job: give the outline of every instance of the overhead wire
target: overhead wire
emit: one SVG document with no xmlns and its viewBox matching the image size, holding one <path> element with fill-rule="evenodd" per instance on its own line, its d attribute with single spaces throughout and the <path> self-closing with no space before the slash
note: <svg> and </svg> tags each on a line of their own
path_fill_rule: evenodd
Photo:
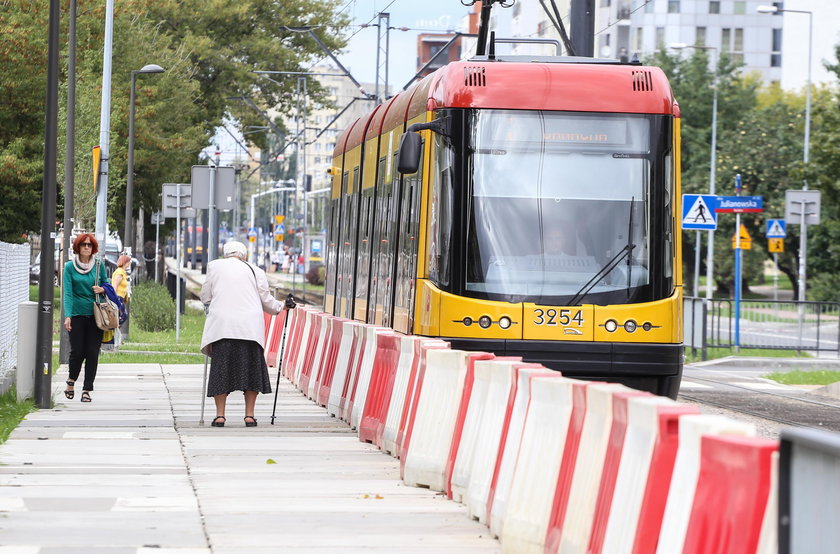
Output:
<svg viewBox="0 0 840 554">
<path fill-rule="evenodd" d="M 618 19 L 610 23 L 602 29 L 594 34 L 594 36 L 597 36 L 608 29 L 616 25 L 619 21 Z M 643 3 L 629 12 L 629 15 L 631 15 L 644 7 L 654 0 L 644 0 Z"/>
</svg>

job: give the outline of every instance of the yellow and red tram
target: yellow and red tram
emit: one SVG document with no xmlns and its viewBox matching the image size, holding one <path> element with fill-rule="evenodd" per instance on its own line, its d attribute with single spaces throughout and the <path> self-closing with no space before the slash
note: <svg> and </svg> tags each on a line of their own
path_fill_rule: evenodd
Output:
<svg viewBox="0 0 840 554">
<path fill-rule="evenodd" d="M 682 371 L 682 293 L 680 236 L 677 217 L 680 209 L 679 109 L 666 78 L 659 68 L 582 58 L 544 58 L 506 61 L 483 59 L 450 63 L 356 121 L 338 139 L 334 154 L 324 310 L 333 314 L 414 334 L 444 338 L 458 348 L 514 355 L 555 368 L 572 377 L 616 381 L 664 395 L 676 396 Z"/>
</svg>

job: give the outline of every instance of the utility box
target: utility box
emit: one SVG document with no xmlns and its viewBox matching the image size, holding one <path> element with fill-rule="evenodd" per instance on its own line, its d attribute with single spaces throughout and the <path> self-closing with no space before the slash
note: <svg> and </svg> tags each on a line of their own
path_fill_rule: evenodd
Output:
<svg viewBox="0 0 840 554">
<path fill-rule="evenodd" d="M 25 301 L 18 304 L 17 357 L 16 382 L 17 394 L 17 401 L 19 402 L 27 398 L 34 398 L 35 378 L 36 346 L 38 307 L 37 302 Z"/>
</svg>

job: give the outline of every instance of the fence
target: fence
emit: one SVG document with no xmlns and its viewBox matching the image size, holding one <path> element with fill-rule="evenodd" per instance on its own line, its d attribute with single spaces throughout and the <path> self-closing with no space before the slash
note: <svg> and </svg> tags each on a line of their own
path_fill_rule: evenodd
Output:
<svg viewBox="0 0 840 554">
<path fill-rule="evenodd" d="M 773 349 L 840 353 L 840 302 L 809 302 L 762 300 L 741 300 L 737 347 L 747 349 Z M 705 360 L 705 348 L 731 348 L 736 346 L 735 320 L 735 302 L 730 299 L 706 299 L 687 296 L 684 300 L 684 341 L 687 348 L 701 349 Z"/>
<path fill-rule="evenodd" d="M 29 244 L 11 244 L 0 241 L 0 265 L 3 269 L 0 273 L 0 393 L 4 393 L 10 386 L 17 359 L 18 305 L 29 299 L 29 282 L 30 248 Z"/>
</svg>

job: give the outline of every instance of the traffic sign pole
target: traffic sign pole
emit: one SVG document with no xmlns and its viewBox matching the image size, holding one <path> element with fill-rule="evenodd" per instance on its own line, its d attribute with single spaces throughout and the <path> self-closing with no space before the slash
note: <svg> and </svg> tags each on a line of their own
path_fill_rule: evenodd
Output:
<svg viewBox="0 0 840 554">
<path fill-rule="evenodd" d="M 736 230 L 735 263 L 735 338 L 734 349 L 737 354 L 740 344 L 740 311 L 741 289 L 741 268 L 742 256 L 741 243 L 740 220 L 740 212 L 736 212 Z M 737 196 L 741 196 L 742 183 L 740 174 L 736 174 L 736 182 L 735 187 Z"/>
</svg>

